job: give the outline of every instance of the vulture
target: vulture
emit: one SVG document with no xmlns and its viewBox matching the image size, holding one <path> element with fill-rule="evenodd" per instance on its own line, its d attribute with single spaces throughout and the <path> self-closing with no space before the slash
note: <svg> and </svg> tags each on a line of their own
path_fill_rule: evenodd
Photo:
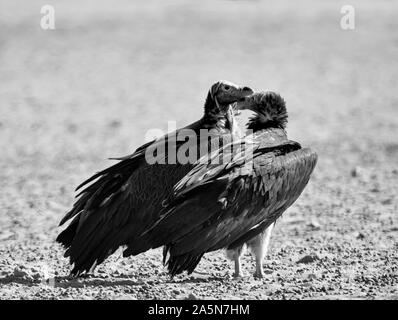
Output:
<svg viewBox="0 0 398 320">
<path fill-rule="evenodd" d="M 190 150 L 186 145 L 189 141 L 194 147 L 193 155 L 202 151 L 206 153 L 213 142 L 221 140 L 227 142 L 231 141 L 234 127 L 232 106 L 236 107 L 236 102 L 253 93 L 249 87 L 240 86 L 226 81 L 219 81 L 211 86 L 204 104 L 204 114 L 201 119 L 187 126 L 141 146 L 130 155 L 120 158 L 116 158 L 119 162 L 95 174 L 77 187 L 76 200 L 72 208 L 61 220 L 60 225 L 70 220 L 69 224 L 58 236 L 56 240 L 66 249 L 64 256 L 69 258 L 70 264 L 74 266 L 70 274 L 76 276 L 91 271 L 121 246 L 125 246 L 123 253 L 124 257 L 143 252 L 136 250 L 137 237 L 157 220 L 165 202 L 173 192 L 173 186 L 189 172 L 197 160 L 187 161 L 187 157 L 182 157 L 184 161 L 179 161 L 179 151 L 184 155 L 189 154 Z M 200 134 L 205 128 L 209 134 L 205 140 Z M 187 143 L 184 131 L 189 134 Z M 190 140 L 194 136 L 194 141 Z"/>
<path fill-rule="evenodd" d="M 308 148 L 302 148 L 300 144 L 294 141 L 288 140 L 285 129 L 287 122 L 287 113 L 285 103 L 281 96 L 272 92 L 258 92 L 238 102 L 238 109 L 248 109 L 254 111 L 254 116 L 249 119 L 247 126 L 250 133 L 240 140 L 233 142 L 209 154 L 206 159 L 200 159 L 191 171 L 178 182 L 158 221 L 142 235 L 141 243 L 148 243 L 152 248 L 164 246 L 164 261 L 171 276 L 185 272 L 192 273 L 205 253 L 225 248 L 235 253 L 235 275 L 240 275 L 240 251 L 245 242 L 253 245 L 257 265 L 255 276 L 263 276 L 262 261 L 269 232 L 266 231 L 301 194 L 308 182 L 317 162 L 317 154 Z"/>
</svg>

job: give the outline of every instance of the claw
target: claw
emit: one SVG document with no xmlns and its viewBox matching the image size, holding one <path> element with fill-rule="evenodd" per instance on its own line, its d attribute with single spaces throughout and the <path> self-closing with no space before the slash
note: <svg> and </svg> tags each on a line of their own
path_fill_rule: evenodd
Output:
<svg viewBox="0 0 398 320">
<path fill-rule="evenodd" d="M 254 274 L 254 277 L 260 279 L 264 278 L 265 274 L 264 276 L 264 272 L 261 271 L 261 272 L 256 271 Z"/>
<path fill-rule="evenodd" d="M 238 279 L 246 277 L 244 276 L 246 275 L 242 272 L 237 273 L 235 272 L 233 276 L 235 278 L 233 279 Z"/>
</svg>

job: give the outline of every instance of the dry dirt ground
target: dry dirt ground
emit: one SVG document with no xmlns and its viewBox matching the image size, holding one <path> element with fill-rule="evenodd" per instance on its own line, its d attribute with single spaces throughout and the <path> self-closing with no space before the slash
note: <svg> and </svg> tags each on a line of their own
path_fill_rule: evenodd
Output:
<svg viewBox="0 0 398 320">
<path fill-rule="evenodd" d="M 113 6 L 103 1 L 73 1 L 55 2 L 56 30 L 44 32 L 39 26 L 41 1 L 0 1 L 0 217 L 0 299 L 125 299 L 182 298 L 297 299 L 398 298 L 398 221 L 397 217 L 398 169 L 398 71 L 396 59 L 398 55 L 398 3 L 391 1 L 350 1 L 356 10 L 356 30 L 345 31 L 340 28 L 340 1 L 307 1 L 296 4 L 279 1 L 277 5 L 259 1 L 206 1 L 195 4 L 146 1 L 141 6 L 125 0 Z M 277 90 L 285 97 L 290 115 L 288 131 L 291 138 L 315 149 L 319 156 L 319 163 L 305 192 L 276 225 L 266 263 L 267 276 L 261 280 L 253 279 L 254 263 L 250 255 L 245 255 L 244 264 L 247 276 L 239 280 L 231 280 L 232 265 L 221 251 L 207 254 L 194 273 L 170 280 L 161 264 L 160 249 L 124 260 L 117 251 L 88 278 L 68 279 L 69 267 L 61 248 L 53 241 L 60 230 L 56 225 L 73 202 L 74 188 L 82 180 L 111 163 L 107 158 L 128 154 L 145 141 L 146 131 L 156 128 L 167 130 L 167 121 L 177 121 L 177 127 L 187 124 L 201 117 L 203 100 L 211 83 L 219 79 L 226 79 L 261 89 Z"/>
</svg>

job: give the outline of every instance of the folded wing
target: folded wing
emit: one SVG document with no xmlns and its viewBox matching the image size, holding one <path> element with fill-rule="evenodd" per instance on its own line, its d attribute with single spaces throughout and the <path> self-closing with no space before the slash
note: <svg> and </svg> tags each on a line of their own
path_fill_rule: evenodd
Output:
<svg viewBox="0 0 398 320">
<path fill-rule="evenodd" d="M 231 161 L 225 164 L 216 165 L 206 164 L 197 165 L 177 186 L 175 190 L 175 197 L 162 217 L 147 234 L 154 246 L 166 245 L 165 253 L 169 254 L 168 267 L 171 274 L 176 274 L 185 270 L 192 272 L 204 253 L 226 247 L 254 236 L 277 219 L 300 195 L 308 181 L 317 161 L 317 155 L 309 149 L 302 149 L 298 143 L 284 139 L 277 141 L 273 141 L 269 139 L 255 139 L 242 145 L 240 151 L 234 153 Z M 247 150 L 252 150 L 252 156 Z"/>
</svg>

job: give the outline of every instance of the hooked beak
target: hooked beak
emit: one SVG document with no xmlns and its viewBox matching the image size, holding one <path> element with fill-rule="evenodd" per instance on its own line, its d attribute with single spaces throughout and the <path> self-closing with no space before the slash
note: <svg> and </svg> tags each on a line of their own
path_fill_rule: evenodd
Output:
<svg viewBox="0 0 398 320">
<path fill-rule="evenodd" d="M 238 87 L 236 90 L 235 98 L 235 102 L 232 104 L 231 105 L 234 111 L 235 112 L 239 113 L 238 108 L 240 103 L 243 103 L 247 97 L 252 95 L 254 92 L 251 88 L 247 87 Z"/>
<path fill-rule="evenodd" d="M 239 101 L 244 100 L 246 97 L 252 95 L 254 92 L 251 88 L 247 87 L 239 87 L 237 91 L 237 97 L 236 95 L 237 101 Z"/>
<path fill-rule="evenodd" d="M 253 95 L 249 95 L 237 101 L 235 108 L 237 110 L 251 110 L 255 111 L 253 109 L 255 105 L 253 98 Z"/>
</svg>

